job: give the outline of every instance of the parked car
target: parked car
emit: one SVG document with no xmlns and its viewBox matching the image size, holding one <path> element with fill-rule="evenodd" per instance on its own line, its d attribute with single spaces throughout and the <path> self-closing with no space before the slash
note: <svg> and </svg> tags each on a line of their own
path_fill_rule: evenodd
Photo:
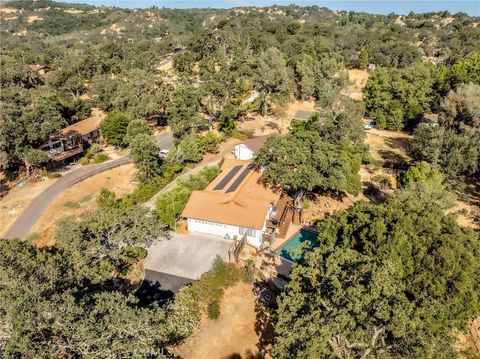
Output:
<svg viewBox="0 0 480 359">
<path fill-rule="evenodd" d="M 372 129 L 372 126 L 369 124 L 365 124 L 364 127 L 365 130 L 369 130 Z"/>
<path fill-rule="evenodd" d="M 161 149 L 158 154 L 160 158 L 166 158 L 168 156 L 169 150 L 167 149 Z"/>
</svg>

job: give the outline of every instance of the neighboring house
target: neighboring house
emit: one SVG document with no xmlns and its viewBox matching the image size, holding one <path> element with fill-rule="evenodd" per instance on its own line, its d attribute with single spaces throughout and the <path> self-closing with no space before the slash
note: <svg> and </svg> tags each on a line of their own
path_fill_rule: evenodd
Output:
<svg viewBox="0 0 480 359">
<path fill-rule="evenodd" d="M 93 116 L 62 129 L 60 134 L 56 136 L 53 136 L 40 147 L 40 149 L 47 151 L 49 157 L 52 162 L 59 162 L 83 152 L 85 144 L 93 142 L 99 138 L 99 125 L 103 117 L 104 116 Z"/>
<path fill-rule="evenodd" d="M 249 161 L 226 159 L 223 164 L 222 171 L 218 177 L 212 181 L 204 191 L 193 191 L 182 213 L 182 217 L 187 219 L 188 231 L 206 233 L 221 236 L 232 239 L 240 239 L 246 236 L 247 242 L 253 246 L 260 248 L 264 242 L 270 242 L 277 227 L 269 227 L 269 223 L 276 213 L 276 206 L 281 194 L 274 192 L 259 181 L 261 174 Z"/>
<path fill-rule="evenodd" d="M 295 112 L 294 119 L 302 120 L 305 121 L 309 120 L 314 113 L 315 112 L 299 110 Z"/>
<path fill-rule="evenodd" d="M 235 146 L 233 153 L 236 159 L 243 160 L 251 160 L 256 152 L 262 147 L 268 137 L 269 136 L 259 136 L 246 140 L 246 141 Z"/>
<path fill-rule="evenodd" d="M 420 122 L 422 124 L 428 126 L 438 126 L 439 124 L 439 115 L 437 114 L 424 114 Z"/>
<path fill-rule="evenodd" d="M 38 73 L 39 75 L 43 76 L 48 72 L 49 72 L 51 68 L 48 66 L 44 65 L 40 65 L 36 64 L 38 65 L 28 65 L 28 66 L 30 69 L 31 70 Z"/>
</svg>

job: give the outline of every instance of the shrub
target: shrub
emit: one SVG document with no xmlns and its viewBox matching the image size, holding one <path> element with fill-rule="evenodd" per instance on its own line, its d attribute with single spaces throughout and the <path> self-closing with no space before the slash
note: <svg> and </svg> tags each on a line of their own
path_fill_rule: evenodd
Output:
<svg viewBox="0 0 480 359">
<path fill-rule="evenodd" d="M 53 179 L 62 177 L 62 174 L 57 172 L 48 172 L 47 177 L 51 179 Z"/>
<path fill-rule="evenodd" d="M 240 268 L 236 264 L 224 262 L 221 258 L 217 256 L 212 265 L 212 269 L 208 272 L 204 274 L 189 288 L 198 307 L 202 310 L 207 310 L 207 314 L 210 319 L 217 319 L 220 315 L 220 303 L 224 293 L 224 289 L 232 286 L 236 283 L 246 278 L 246 273 L 244 268 Z"/>
<path fill-rule="evenodd" d="M 220 171 L 219 166 L 210 166 L 203 169 L 198 173 L 190 176 L 186 179 L 179 182 L 171 191 L 162 194 L 157 198 L 155 213 L 159 219 L 170 228 L 174 226 L 177 220 L 178 215 L 182 212 L 193 190 L 199 190 L 203 189 L 217 176 Z"/>
<path fill-rule="evenodd" d="M 214 320 L 219 318 L 220 314 L 220 305 L 219 301 L 216 300 L 211 302 L 208 305 L 207 312 L 208 318 Z"/>
<path fill-rule="evenodd" d="M 84 166 L 89 164 L 90 163 L 90 159 L 87 157 L 82 157 L 79 162 L 80 162 L 81 165 Z"/>
<path fill-rule="evenodd" d="M 204 153 L 218 153 L 218 147 L 219 143 L 223 140 L 223 137 L 218 136 L 213 133 L 214 132 L 209 132 L 205 135 L 200 137 L 198 141 Z"/>
<path fill-rule="evenodd" d="M 247 135 L 237 130 L 236 130 L 232 132 L 232 137 L 241 141 L 244 141 L 249 138 L 248 137 Z"/>
<path fill-rule="evenodd" d="M 101 208 L 116 207 L 118 203 L 114 192 L 109 190 L 106 188 L 102 187 L 102 188 L 99 195 L 97 196 L 96 201 L 98 207 Z"/>
<path fill-rule="evenodd" d="M 99 164 L 104 162 L 111 159 L 110 158 L 108 155 L 107 155 L 103 153 L 99 153 L 93 158 L 92 162 L 96 164 Z"/>
<path fill-rule="evenodd" d="M 379 175 L 376 175 L 371 178 L 372 182 L 377 183 L 381 186 L 385 188 L 391 189 L 393 186 L 390 176 L 382 174 L 377 174 Z"/>
<path fill-rule="evenodd" d="M 11 170 L 7 170 L 5 179 L 8 181 L 13 181 L 18 178 L 18 173 L 15 171 Z"/>
</svg>

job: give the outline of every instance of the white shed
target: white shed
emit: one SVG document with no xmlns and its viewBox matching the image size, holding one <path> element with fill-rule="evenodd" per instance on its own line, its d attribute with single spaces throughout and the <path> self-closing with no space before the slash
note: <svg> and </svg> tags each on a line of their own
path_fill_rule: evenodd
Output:
<svg viewBox="0 0 480 359">
<path fill-rule="evenodd" d="M 251 160 L 254 156 L 255 152 L 256 152 L 262 147 L 266 140 L 268 136 L 260 136 L 249 139 L 246 141 L 235 146 L 234 151 L 234 155 L 236 159 L 243 160 Z"/>
</svg>

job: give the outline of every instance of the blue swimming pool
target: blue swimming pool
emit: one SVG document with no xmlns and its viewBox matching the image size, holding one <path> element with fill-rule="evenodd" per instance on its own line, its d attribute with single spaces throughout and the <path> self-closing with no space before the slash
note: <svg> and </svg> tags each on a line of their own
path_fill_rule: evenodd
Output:
<svg viewBox="0 0 480 359">
<path fill-rule="evenodd" d="M 303 257 L 306 252 L 314 248 L 318 247 L 319 243 L 318 244 L 317 234 L 309 230 L 302 229 L 286 243 L 283 246 L 276 250 L 276 254 L 281 256 L 292 261 L 297 261 Z"/>
</svg>

